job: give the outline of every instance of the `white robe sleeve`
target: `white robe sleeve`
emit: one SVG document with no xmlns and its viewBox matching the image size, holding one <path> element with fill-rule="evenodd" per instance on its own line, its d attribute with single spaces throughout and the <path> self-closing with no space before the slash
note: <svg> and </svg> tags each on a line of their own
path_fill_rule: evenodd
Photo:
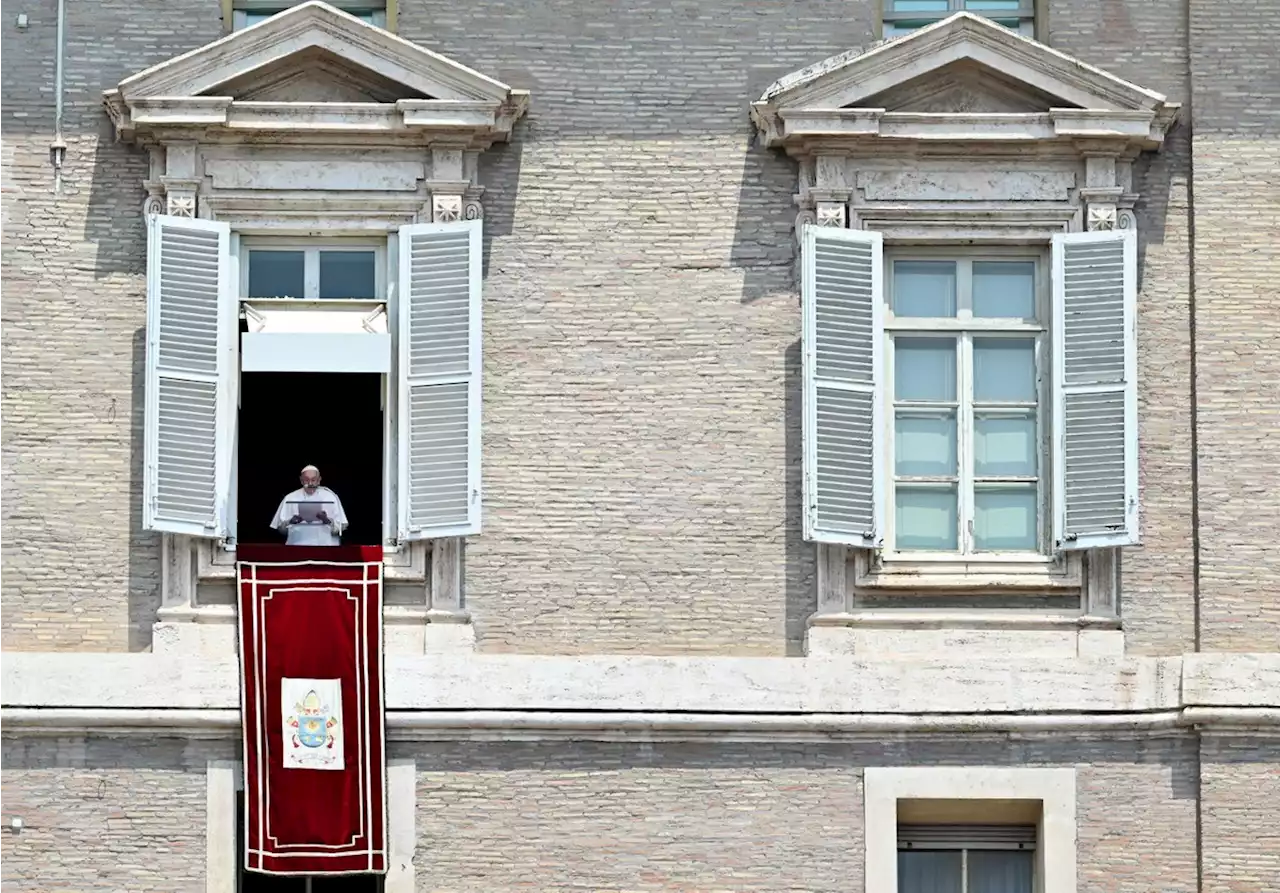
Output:
<svg viewBox="0 0 1280 893">
<path fill-rule="evenodd" d="M 282 500 L 271 523 L 271 527 L 278 531 L 287 532 L 291 516 L 286 514 L 288 505 L 288 493 Z"/>
<path fill-rule="evenodd" d="M 340 536 L 348 525 L 348 521 L 340 499 L 334 491 L 329 491 L 332 498 L 334 511 L 331 520 L 331 529 L 334 535 Z"/>
</svg>

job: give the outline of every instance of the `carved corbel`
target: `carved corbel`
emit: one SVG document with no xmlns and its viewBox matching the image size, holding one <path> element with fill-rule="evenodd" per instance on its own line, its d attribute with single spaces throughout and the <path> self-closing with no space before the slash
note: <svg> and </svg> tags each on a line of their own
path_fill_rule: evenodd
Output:
<svg viewBox="0 0 1280 893">
<path fill-rule="evenodd" d="M 142 183 L 148 194 L 143 204 L 143 211 L 144 219 L 166 212 L 165 189 L 163 179 L 165 172 L 165 149 L 160 146 L 150 146 L 149 150 L 149 177 Z"/>
<path fill-rule="evenodd" d="M 432 146 L 430 153 L 430 163 L 431 175 L 425 183 L 431 195 L 429 210 L 431 222 L 452 222 L 483 218 L 483 210 L 478 197 L 484 192 L 475 182 L 478 170 L 478 152 L 470 152 L 458 146 Z"/>
</svg>

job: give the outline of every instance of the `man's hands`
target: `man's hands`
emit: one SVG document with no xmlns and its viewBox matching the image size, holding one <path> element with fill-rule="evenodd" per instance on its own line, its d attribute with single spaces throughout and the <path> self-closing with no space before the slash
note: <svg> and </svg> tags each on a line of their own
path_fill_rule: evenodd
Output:
<svg viewBox="0 0 1280 893">
<path fill-rule="evenodd" d="M 299 524 L 302 522 L 302 518 L 300 514 L 295 514 L 289 521 L 290 524 Z"/>
<path fill-rule="evenodd" d="M 317 513 L 317 519 L 322 523 L 329 523 L 330 520 L 327 514 L 324 510 L 319 510 Z"/>
</svg>

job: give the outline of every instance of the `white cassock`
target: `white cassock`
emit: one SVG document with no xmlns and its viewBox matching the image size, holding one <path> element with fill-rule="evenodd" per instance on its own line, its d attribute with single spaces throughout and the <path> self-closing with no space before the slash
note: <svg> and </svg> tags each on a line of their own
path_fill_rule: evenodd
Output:
<svg viewBox="0 0 1280 893">
<path fill-rule="evenodd" d="M 287 532 L 287 545 L 311 546 L 337 546 L 341 544 L 340 536 L 347 526 L 347 519 L 340 500 L 334 492 L 326 487 L 320 486 L 311 495 L 301 488 L 286 495 L 279 506 L 271 525 L 274 529 Z M 299 513 L 297 503 L 302 502 L 332 503 L 323 508 L 331 523 L 310 523 L 290 524 L 291 518 Z"/>
</svg>

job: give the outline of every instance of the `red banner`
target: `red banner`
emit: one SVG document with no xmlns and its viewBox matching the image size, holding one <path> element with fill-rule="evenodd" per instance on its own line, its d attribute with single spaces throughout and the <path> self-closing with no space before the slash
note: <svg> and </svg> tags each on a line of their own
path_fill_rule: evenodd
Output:
<svg viewBox="0 0 1280 893">
<path fill-rule="evenodd" d="M 241 547 L 238 564 L 239 608 L 245 784 L 246 868 L 264 873 L 313 875 L 386 872 L 387 865 L 384 726 L 381 625 L 382 603 L 381 550 L 358 547 Z"/>
</svg>

